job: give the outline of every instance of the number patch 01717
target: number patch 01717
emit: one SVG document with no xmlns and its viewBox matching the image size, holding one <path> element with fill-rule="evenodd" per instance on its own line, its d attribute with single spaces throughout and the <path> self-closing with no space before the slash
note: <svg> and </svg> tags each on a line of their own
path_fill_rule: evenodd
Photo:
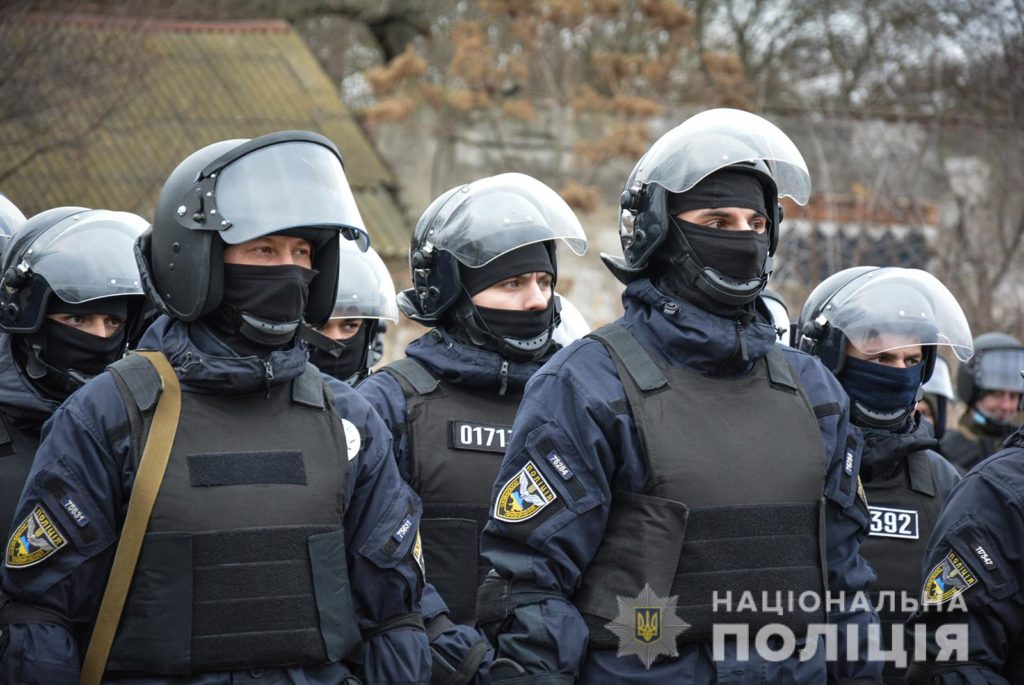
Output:
<svg viewBox="0 0 1024 685">
<path fill-rule="evenodd" d="M 449 422 L 450 432 L 449 436 L 450 446 L 454 449 L 494 452 L 504 454 L 511 435 L 511 426 L 492 425 L 454 420 Z"/>
<path fill-rule="evenodd" d="M 889 537 L 909 539 L 919 539 L 918 511 L 872 506 L 868 506 L 871 518 L 869 535 L 879 537 Z"/>
</svg>

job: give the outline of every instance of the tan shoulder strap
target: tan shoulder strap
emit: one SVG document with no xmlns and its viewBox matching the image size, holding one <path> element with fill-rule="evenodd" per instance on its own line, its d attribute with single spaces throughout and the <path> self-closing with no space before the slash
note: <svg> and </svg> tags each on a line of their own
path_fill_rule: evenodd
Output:
<svg viewBox="0 0 1024 685">
<path fill-rule="evenodd" d="M 139 351 L 134 354 L 143 356 L 154 366 L 162 381 L 162 389 L 131 493 L 126 517 L 118 543 L 111 571 L 104 593 L 80 676 L 80 685 L 100 685 L 134 572 L 150 517 L 165 471 L 178 426 L 181 404 L 181 391 L 176 374 L 164 355 L 156 351 Z"/>
</svg>

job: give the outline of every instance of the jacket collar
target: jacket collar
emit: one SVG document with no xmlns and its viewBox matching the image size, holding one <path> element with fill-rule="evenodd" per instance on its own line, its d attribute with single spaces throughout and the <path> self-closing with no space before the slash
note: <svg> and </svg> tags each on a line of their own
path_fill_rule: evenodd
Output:
<svg viewBox="0 0 1024 685">
<path fill-rule="evenodd" d="M 442 380 L 464 387 L 500 392 L 503 366 L 507 369 L 507 388 L 509 392 L 521 392 L 528 380 L 541 366 L 542 362 L 521 362 L 506 360 L 496 353 L 458 342 L 442 328 L 435 328 L 408 345 L 406 349 L 407 356 L 416 359 Z"/>
<path fill-rule="evenodd" d="M 776 330 L 761 313 L 753 311 L 746 318 L 734 320 L 720 317 L 681 300 L 665 295 L 654 286 L 649 279 L 643 278 L 630 283 L 623 294 L 625 312 L 622 320 L 645 348 L 659 355 L 673 365 L 686 367 L 707 375 L 720 376 L 736 375 L 749 370 L 755 361 L 766 356 L 776 340 Z"/>
<path fill-rule="evenodd" d="M 303 373 L 307 362 L 307 351 L 299 344 L 272 352 L 266 360 L 257 356 L 240 356 L 219 339 L 201 322 L 187 323 L 162 315 L 147 330 L 139 344 L 139 349 L 154 349 L 163 352 L 175 369 L 183 386 L 196 393 L 228 395 L 259 392 L 281 383 L 289 382 Z"/>
<path fill-rule="evenodd" d="M 59 401 L 45 397 L 32 385 L 15 359 L 12 348 L 12 338 L 8 333 L 0 334 L 0 411 L 12 418 L 19 427 L 38 430 L 56 409 L 60 405 Z"/>
</svg>

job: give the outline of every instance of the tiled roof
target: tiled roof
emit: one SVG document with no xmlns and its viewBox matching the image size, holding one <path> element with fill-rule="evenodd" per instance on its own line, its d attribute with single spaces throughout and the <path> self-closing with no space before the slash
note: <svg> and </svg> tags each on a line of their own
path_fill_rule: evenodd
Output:
<svg viewBox="0 0 1024 685">
<path fill-rule="evenodd" d="M 35 108 L 30 119 L 0 115 L 0 160 L 25 159 L 42 144 L 65 140 L 33 156 L 0 184 L 0 188 L 29 215 L 54 206 L 69 205 L 128 210 L 150 218 L 163 182 L 172 169 L 192 151 L 217 140 L 252 137 L 277 130 L 300 129 L 316 131 L 333 140 L 342 152 L 349 180 L 376 249 L 386 256 L 405 255 L 411 229 L 397 201 L 394 179 L 304 42 L 287 23 L 279 21 L 227 22 L 113 21 L 84 16 L 61 16 L 34 14 L 0 28 L 0 44 L 18 49 L 44 36 L 46 49 L 33 49 L 17 67 L 38 75 L 38 98 L 55 106 Z M 73 63 L 76 74 L 90 75 L 85 86 L 73 84 L 82 97 L 60 99 L 60 93 L 46 93 L 47 83 L 59 90 L 60 70 L 70 71 Z M 91 71 L 81 66 L 84 59 L 97 62 Z"/>
</svg>

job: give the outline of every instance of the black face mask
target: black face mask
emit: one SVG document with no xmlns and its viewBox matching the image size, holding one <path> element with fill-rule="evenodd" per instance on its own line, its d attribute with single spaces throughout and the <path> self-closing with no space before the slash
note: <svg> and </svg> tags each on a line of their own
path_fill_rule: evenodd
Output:
<svg viewBox="0 0 1024 685">
<path fill-rule="evenodd" d="M 18 336 L 21 360 L 29 377 L 42 389 L 56 398 L 64 399 L 87 381 L 124 355 L 126 331 L 123 327 L 109 338 L 91 334 L 48 318 L 39 331 L 27 336 Z"/>
<path fill-rule="evenodd" d="M 310 362 L 323 372 L 345 383 L 366 370 L 366 362 L 368 351 L 368 337 L 373 326 L 365 320 L 355 336 L 347 340 L 333 340 L 316 331 L 308 330 L 302 334 L 309 344 L 309 354 Z"/>
<path fill-rule="evenodd" d="M 736 231 L 710 228 L 673 217 L 675 228 L 680 231 L 701 263 L 729 277 L 740 280 L 754 279 L 761 276 L 768 251 L 768 235 L 750 230 Z"/>
<path fill-rule="evenodd" d="M 291 342 L 301 322 L 308 300 L 310 283 L 318 272 L 295 265 L 273 266 L 260 266 L 233 264 L 225 264 L 222 303 L 204 319 L 210 326 L 235 352 L 257 354 L 283 346 Z"/>
<path fill-rule="evenodd" d="M 498 352 L 507 358 L 525 361 L 537 359 L 550 347 L 551 335 L 554 325 L 554 297 L 553 294 L 544 310 L 516 310 L 488 308 L 477 305 L 475 309 L 485 329 L 497 339 Z"/>
<path fill-rule="evenodd" d="M 751 231 L 732 231 L 709 228 L 673 217 L 672 226 L 662 249 L 653 263 L 656 284 L 664 291 L 719 316 L 734 318 L 748 311 L 761 289 L 756 289 L 745 302 L 725 303 L 698 287 L 696 278 L 682 267 L 685 260 L 695 257 L 700 266 L 707 267 L 728 278 L 740 281 L 752 281 L 763 277 L 768 250 L 768 234 Z"/>
</svg>

